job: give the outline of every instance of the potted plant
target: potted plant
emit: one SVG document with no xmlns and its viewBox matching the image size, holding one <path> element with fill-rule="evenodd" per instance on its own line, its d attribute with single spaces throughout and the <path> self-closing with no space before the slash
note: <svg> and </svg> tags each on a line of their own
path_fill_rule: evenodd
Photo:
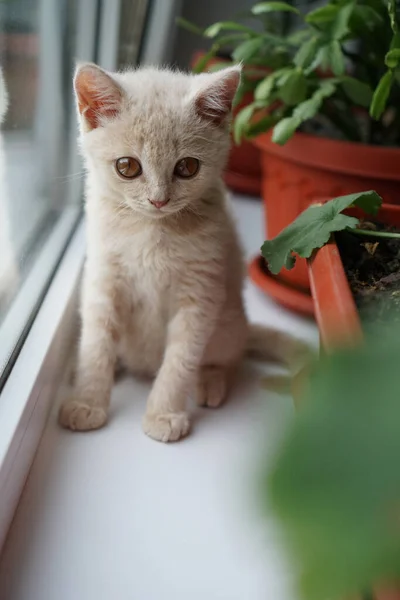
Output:
<svg viewBox="0 0 400 600">
<path fill-rule="evenodd" d="M 339 197 L 326 202 L 311 205 L 275 238 L 264 243 L 262 251 L 272 273 L 277 274 L 283 268 L 291 269 L 295 264 L 297 255 L 308 261 L 312 294 L 323 346 L 326 351 L 333 351 L 338 347 L 358 345 L 363 336 L 361 320 L 377 322 L 382 326 L 386 323 L 385 315 L 400 317 L 400 233 L 395 229 L 400 230 L 400 206 L 384 204 L 377 193 L 371 191 Z"/>
<path fill-rule="evenodd" d="M 253 29 L 243 31 L 248 37 L 242 43 L 244 65 L 250 60 L 262 61 L 268 52 L 280 57 L 280 66 L 273 66 L 273 72 L 257 80 L 254 90 L 254 102 L 242 109 L 235 117 L 234 134 L 236 141 L 252 137 L 262 153 L 263 181 L 267 237 L 274 237 L 317 197 L 331 197 L 372 188 L 384 196 L 387 203 L 396 203 L 400 177 L 400 150 L 397 146 L 400 140 L 400 96 L 397 67 L 400 56 L 400 36 L 397 31 L 398 9 L 394 0 L 331 0 L 299 17 L 300 28 L 288 36 L 260 33 Z M 306 261 L 298 261 L 295 270 L 280 272 L 279 280 L 262 271 L 258 260 L 251 267 L 251 275 L 266 289 L 290 306 L 312 312 Z M 292 5 L 281 2 L 260 2 L 253 7 L 252 14 L 269 14 L 273 12 L 299 12 Z M 211 31 L 217 40 L 222 30 L 242 31 L 243 23 L 228 22 L 214 25 Z"/>
</svg>

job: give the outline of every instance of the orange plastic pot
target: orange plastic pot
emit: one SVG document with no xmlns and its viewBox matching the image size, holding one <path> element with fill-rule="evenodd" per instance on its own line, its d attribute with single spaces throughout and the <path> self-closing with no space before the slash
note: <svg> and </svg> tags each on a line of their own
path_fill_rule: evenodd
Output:
<svg viewBox="0 0 400 600">
<path fill-rule="evenodd" d="M 297 133 L 283 147 L 273 143 L 270 132 L 259 136 L 253 141 L 262 152 L 261 158 L 263 171 L 262 192 L 264 201 L 266 234 L 268 239 L 275 237 L 317 198 L 324 197 L 330 198 L 341 195 L 373 189 L 383 196 L 387 204 L 400 204 L 400 148 L 389 148 L 341 141 Z M 306 260 L 297 260 L 295 268 L 289 271 L 283 270 L 279 277 L 284 281 L 304 290 L 310 289 Z"/>
<path fill-rule="evenodd" d="M 315 314 L 320 333 L 322 345 L 327 352 L 332 351 L 339 347 L 353 346 L 359 343 L 362 338 L 362 329 L 356 306 L 346 276 L 337 246 L 333 238 L 332 241 L 314 253 L 313 257 L 308 261 L 308 267 Z M 383 222 L 400 228 L 400 206 L 388 205 L 384 204 L 376 218 Z M 348 211 L 352 214 L 359 216 L 359 211 Z M 383 596 L 379 599 L 384 600 Z"/>
<path fill-rule="evenodd" d="M 375 595 L 375 599 L 378 600 L 400 600 L 400 592 L 399 590 L 391 589 L 384 589 L 386 590 L 377 591 Z"/>
<path fill-rule="evenodd" d="M 257 196 L 261 196 L 262 169 L 261 171 L 261 155 L 260 150 L 251 143 L 247 141 L 243 141 L 238 145 L 232 144 L 228 163 L 224 173 L 224 181 L 229 188 L 240 193 Z M 247 93 L 240 104 L 234 110 L 235 115 L 243 108 L 252 102 L 254 98 L 252 93 Z M 195 53 L 191 62 L 192 68 L 196 63 L 205 53 L 200 51 Z M 218 62 L 223 62 L 223 59 L 212 58 L 208 64 L 209 67 Z M 228 65 L 230 61 L 226 61 Z"/>
</svg>

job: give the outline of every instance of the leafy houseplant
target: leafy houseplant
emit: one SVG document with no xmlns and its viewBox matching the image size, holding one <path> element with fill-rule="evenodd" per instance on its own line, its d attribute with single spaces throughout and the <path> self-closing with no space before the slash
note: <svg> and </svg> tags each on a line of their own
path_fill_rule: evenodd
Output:
<svg viewBox="0 0 400 600">
<path fill-rule="evenodd" d="M 364 316 L 385 328 L 385 314 L 390 308 L 390 314 L 397 315 L 399 304 L 400 263 L 397 259 L 400 255 L 400 233 L 393 231 L 393 227 L 400 228 L 400 206 L 382 205 L 382 200 L 376 192 L 364 192 L 335 198 L 323 204 L 311 205 L 275 238 L 264 243 L 261 252 L 269 264 L 270 271 L 276 274 L 284 267 L 292 269 L 298 256 L 307 259 L 317 320 L 325 350 L 330 351 L 345 345 L 353 346 L 359 343 L 363 336 L 359 313 L 356 308 L 357 286 L 361 286 L 361 299 L 358 304 Z M 349 262 L 355 261 L 360 252 L 364 262 L 356 264 L 356 289 L 352 280 L 350 289 L 348 278 L 352 271 L 347 268 Z M 385 230 L 378 229 L 370 222 L 361 225 L 359 216 L 373 215 L 379 223 L 388 225 Z M 385 274 L 374 269 L 383 258 Z M 334 237 L 335 233 L 341 236 L 340 253 Z M 345 258 L 349 251 L 351 260 Z"/>
<path fill-rule="evenodd" d="M 251 12 L 253 19 L 262 20 L 280 14 L 296 14 L 298 28 L 286 35 L 268 30 L 262 31 L 247 23 L 230 21 L 214 24 L 202 33 L 213 40 L 212 54 L 222 49 L 226 43 L 234 44 L 233 59 L 244 64 L 244 75 L 239 95 L 245 90 L 254 90 L 254 101 L 237 114 L 234 124 L 234 135 L 237 142 L 244 137 L 252 137 L 262 152 L 263 179 L 263 194 L 268 214 L 267 237 L 274 237 L 317 197 L 332 197 L 374 188 L 390 203 L 398 203 L 400 151 L 396 146 L 400 141 L 400 97 L 398 64 L 400 60 L 400 35 L 398 31 L 398 8 L 394 0 L 330 0 L 322 6 L 303 15 L 294 5 L 283 2 L 261 2 L 254 5 Z M 299 289 L 285 290 L 292 298 L 292 305 L 296 306 L 299 294 L 309 289 L 306 262 L 298 261 L 295 269 L 282 271 L 278 277 Z M 262 276 L 268 285 L 277 282 L 264 272 Z M 260 66 L 272 69 L 271 74 L 260 73 Z M 312 301 L 307 298 L 308 311 L 312 310 Z"/>
</svg>

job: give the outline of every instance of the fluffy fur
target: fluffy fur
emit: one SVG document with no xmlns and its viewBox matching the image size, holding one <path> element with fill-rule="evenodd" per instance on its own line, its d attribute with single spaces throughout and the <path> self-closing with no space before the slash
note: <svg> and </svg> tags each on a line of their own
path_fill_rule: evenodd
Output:
<svg viewBox="0 0 400 600">
<path fill-rule="evenodd" d="M 268 331 L 249 328 L 242 303 L 244 271 L 239 243 L 226 203 L 221 177 L 229 149 L 229 128 L 231 105 L 240 77 L 240 67 L 232 67 L 213 74 L 191 75 L 166 70 L 146 69 L 114 74 L 107 73 L 92 64 L 77 68 L 75 87 L 81 124 L 81 146 L 87 169 L 86 201 L 88 245 L 81 304 L 82 326 L 74 397 L 61 406 L 60 422 L 71 429 L 88 430 L 102 427 L 106 421 L 116 362 L 120 360 L 130 371 L 155 377 L 143 422 L 144 431 L 151 437 L 164 442 L 177 440 L 188 433 L 190 426 L 186 405 L 187 396 L 194 391 L 198 404 L 216 408 L 225 400 L 233 373 L 247 348 L 265 354 L 271 348 L 282 354 L 297 351 L 282 334 L 271 331 L 267 348 Z M 134 157 L 142 165 L 142 175 L 132 180 L 120 178 L 114 164 L 119 157 Z M 180 179 L 173 174 L 176 162 L 185 157 L 195 157 L 201 162 L 199 172 L 192 179 Z M 168 202 L 158 210 L 154 202 Z"/>
</svg>

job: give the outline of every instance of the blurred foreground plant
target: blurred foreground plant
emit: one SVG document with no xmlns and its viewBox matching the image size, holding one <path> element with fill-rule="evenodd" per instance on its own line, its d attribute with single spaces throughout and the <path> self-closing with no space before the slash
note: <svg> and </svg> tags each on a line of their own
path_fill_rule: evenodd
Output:
<svg viewBox="0 0 400 600">
<path fill-rule="evenodd" d="M 369 334 L 363 347 L 344 351 L 322 359 L 313 372 L 308 390 L 296 419 L 283 444 L 272 472 L 265 476 L 264 501 L 273 511 L 281 524 L 288 551 L 298 569 L 298 580 L 301 597 L 305 600 L 335 600 L 372 589 L 378 584 L 400 581 L 400 368 L 400 327 L 395 324 L 390 332 Z"/>
</svg>

